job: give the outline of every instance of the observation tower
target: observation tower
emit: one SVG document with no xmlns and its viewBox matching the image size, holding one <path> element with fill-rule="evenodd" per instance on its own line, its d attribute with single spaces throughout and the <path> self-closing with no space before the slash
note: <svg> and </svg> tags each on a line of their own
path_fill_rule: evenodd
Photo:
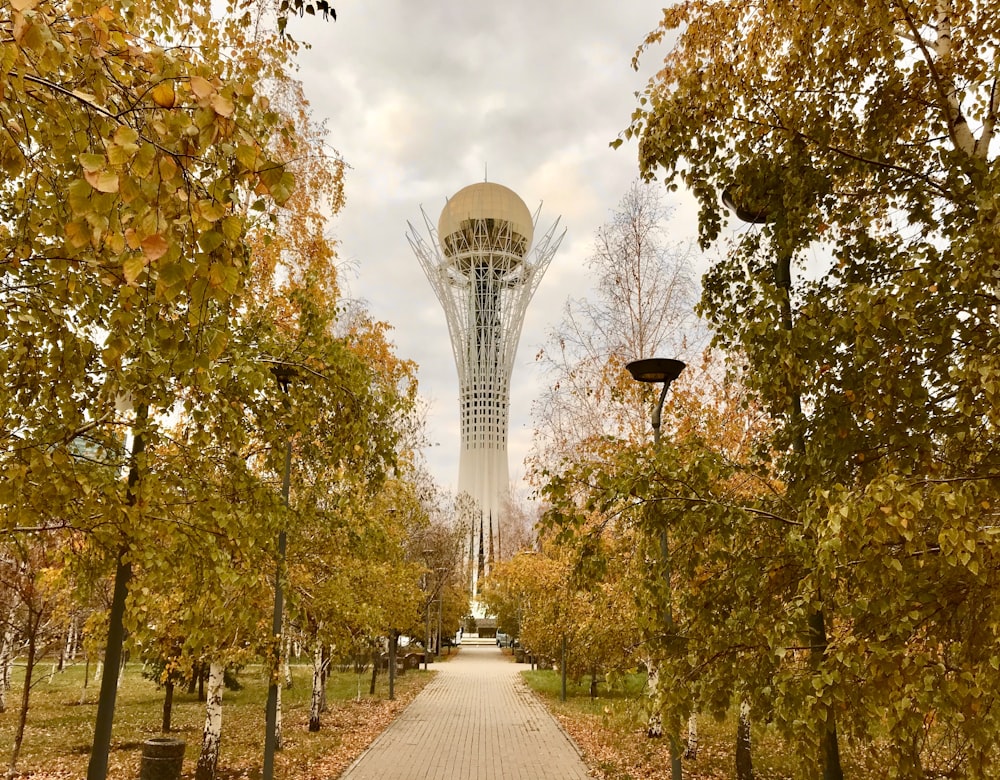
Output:
<svg viewBox="0 0 1000 780">
<path fill-rule="evenodd" d="M 489 181 L 464 187 L 445 203 L 436 228 L 422 208 L 428 241 L 408 222 L 407 238 L 445 312 L 459 379 L 459 406 L 461 418 L 461 443 L 457 505 L 459 519 L 468 534 L 467 560 L 470 565 L 472 602 L 478 604 L 478 582 L 501 552 L 509 491 L 508 445 L 510 378 L 526 308 L 566 231 L 557 236 L 558 218 L 532 247 L 532 243 L 541 206 L 532 214 L 519 196 L 507 187 Z"/>
</svg>

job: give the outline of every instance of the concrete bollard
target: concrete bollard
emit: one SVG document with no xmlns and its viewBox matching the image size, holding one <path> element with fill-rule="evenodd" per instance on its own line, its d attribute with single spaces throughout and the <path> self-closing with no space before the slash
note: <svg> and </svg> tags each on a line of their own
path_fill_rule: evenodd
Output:
<svg viewBox="0 0 1000 780">
<path fill-rule="evenodd" d="M 139 780 L 179 780 L 181 775 L 185 748 L 185 742 L 181 739 L 169 737 L 155 737 L 147 740 L 143 743 Z"/>
</svg>

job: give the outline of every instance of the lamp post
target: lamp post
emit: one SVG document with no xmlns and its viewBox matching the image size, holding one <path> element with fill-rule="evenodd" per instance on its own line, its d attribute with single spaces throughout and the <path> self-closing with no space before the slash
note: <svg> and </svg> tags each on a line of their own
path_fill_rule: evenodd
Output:
<svg viewBox="0 0 1000 780">
<path fill-rule="evenodd" d="M 791 252 L 780 251 L 775 254 L 774 263 L 775 284 L 782 291 L 779 300 L 782 328 L 791 332 L 794 324 L 791 303 L 791 276 L 790 272 Z M 831 711 L 827 716 L 822 742 L 823 780 L 843 780 L 843 775 L 839 753 L 839 743 L 835 715 Z M 820 664 L 826 652 L 828 641 L 825 626 L 824 610 L 821 605 L 808 615 L 808 627 L 810 650 L 814 666 Z M 753 209 L 746 207 L 734 197 L 733 191 L 727 189 L 722 193 L 721 200 L 741 221 L 751 224 L 763 224 L 775 222 L 776 215 L 771 209 L 764 207 Z M 802 422 L 801 394 L 797 386 L 792 390 L 790 416 L 793 428 L 792 449 L 800 458 L 806 454 L 806 444 Z"/>
<path fill-rule="evenodd" d="M 271 670 L 269 682 L 265 716 L 265 731 L 264 758 L 262 773 L 263 780 L 272 780 L 274 769 L 274 756 L 278 746 L 278 730 L 277 723 L 279 690 L 277 677 L 282 643 L 283 591 L 282 580 L 286 551 L 286 532 L 283 521 L 278 535 L 277 556 L 275 579 L 275 594 L 272 624 L 272 639 L 276 642 L 277 652 L 275 668 Z M 287 435 L 282 482 L 282 499 L 285 510 L 289 509 L 291 457 L 292 449 L 291 433 Z M 283 396 L 283 400 L 287 411 L 288 405 L 288 389 L 295 372 L 292 367 L 282 364 L 276 364 L 271 368 Z"/>
<path fill-rule="evenodd" d="M 626 368 L 636 381 L 647 383 L 662 383 L 662 389 L 657 403 L 653 410 L 651 422 L 654 434 L 654 447 L 659 447 L 662 410 L 667 392 L 672 382 L 679 376 L 685 365 L 682 361 L 663 358 L 650 358 L 633 361 L 627 364 Z M 667 603 L 664 618 L 664 626 L 668 637 L 673 635 L 674 629 L 670 591 L 669 541 L 665 526 L 660 533 L 659 543 L 667 596 Z M 681 756 L 678 735 L 670 734 L 671 773 L 672 780 L 682 780 Z M 657 736 L 651 732 L 649 736 Z"/>
<path fill-rule="evenodd" d="M 438 580 L 438 616 L 437 635 L 435 651 L 436 656 L 440 656 L 442 637 L 443 598 L 444 576 L 447 571 L 444 567 L 437 568 Z"/>
<path fill-rule="evenodd" d="M 428 670 L 428 660 L 430 649 L 431 619 L 430 611 L 432 602 L 429 578 L 429 571 L 424 575 L 425 591 L 425 631 L 424 654 L 424 670 Z M 434 551 L 432 548 L 423 550 L 425 562 L 428 562 Z"/>
</svg>

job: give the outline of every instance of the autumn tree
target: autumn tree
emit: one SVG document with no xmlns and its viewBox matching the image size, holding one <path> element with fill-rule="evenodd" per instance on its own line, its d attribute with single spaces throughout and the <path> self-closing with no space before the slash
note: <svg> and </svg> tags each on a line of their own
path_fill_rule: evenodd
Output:
<svg viewBox="0 0 1000 780">
<path fill-rule="evenodd" d="M 106 551 L 117 570 L 106 654 L 109 668 L 118 669 L 128 587 L 139 550 L 163 529 L 149 503 L 157 480 L 150 468 L 163 444 L 163 421 L 190 393 L 200 394 L 198 414 L 225 420 L 232 409 L 225 395 L 211 390 L 234 380 L 249 397 L 270 381 L 266 369 L 253 366 L 260 349 L 224 354 L 254 266 L 245 238 L 253 225 L 267 220 L 292 193 L 294 177 L 268 147 L 267 139 L 286 135 L 292 126 L 256 87 L 282 69 L 290 49 L 276 37 L 250 50 L 228 49 L 243 21 L 216 19 L 209 9 L 182 4 L 132 5 L 118 11 L 105 4 L 20 0 L 0 10 L 3 58 L 0 157 L 5 176 L 0 201 L 4 312 L 0 324 L 3 351 L 2 428 L 6 441 L 0 499 L 8 529 L 34 526 L 38 506 L 61 507 L 63 526 L 88 533 L 95 547 Z M 102 452 L 122 453 L 127 432 L 131 442 L 126 483 L 79 474 L 69 444 L 85 433 Z M 115 696 L 114 674 L 103 679 L 90 777 L 104 777 Z M 127 410 L 115 403 L 128 397 Z"/>
<path fill-rule="evenodd" d="M 639 181 L 633 183 L 609 218 L 595 233 L 593 253 L 587 261 L 595 284 L 588 297 L 567 300 L 561 322 L 550 331 L 538 358 L 546 370 L 549 386 L 533 409 L 536 429 L 531 463 L 534 469 L 547 467 L 586 443 L 608 434 L 630 438 L 645 430 L 648 412 L 636 402 L 637 392 L 624 378 L 623 365 L 634 359 L 658 356 L 681 357 L 697 353 L 699 337 L 693 312 L 696 286 L 691 265 L 691 247 L 669 242 L 665 226 L 669 213 L 657 189 Z"/>
<path fill-rule="evenodd" d="M 632 381 L 624 367 L 629 361 L 646 357 L 684 357 L 696 353 L 701 336 L 693 313 L 695 288 L 690 261 L 691 247 L 667 242 L 665 225 L 668 214 L 657 189 L 638 181 L 634 182 L 607 223 L 596 232 L 593 256 L 588 260 L 596 280 L 591 298 L 567 301 L 563 320 L 550 334 L 548 346 L 538 355 L 547 367 L 552 385 L 535 408 L 536 434 L 532 459 L 533 479 L 541 485 L 574 465 L 606 456 L 607 438 L 636 442 L 648 435 L 649 390 Z M 650 735 L 660 734 L 655 712 L 651 714 Z M 602 523 L 598 520 L 594 533 L 599 534 Z"/>
<path fill-rule="evenodd" d="M 779 694 L 769 705 L 775 721 L 808 736 L 828 778 L 840 777 L 839 733 L 874 753 L 893 776 L 911 776 L 962 764 L 971 776 L 983 776 L 997 749 L 995 646 L 1000 617 L 991 596 L 1000 575 L 991 517 L 997 498 L 998 363 L 996 317 L 998 260 L 995 128 L 1000 103 L 995 66 L 997 8 L 956 3 L 743 4 L 690 1 L 671 6 L 642 49 L 646 54 L 670 38 L 663 66 L 644 94 L 625 135 L 638 137 L 641 170 L 673 187 L 685 184 L 698 199 L 700 240 L 705 247 L 718 242 L 727 213 L 721 195 L 752 228 L 743 230 L 706 279 L 702 308 L 721 347 L 746 356 L 746 383 L 778 424 L 771 451 L 787 490 L 767 509 L 787 527 L 779 545 L 785 563 L 788 636 L 771 640 L 782 653 L 770 685 Z M 812 660 L 804 666 L 795 647 L 809 647 Z"/>
</svg>

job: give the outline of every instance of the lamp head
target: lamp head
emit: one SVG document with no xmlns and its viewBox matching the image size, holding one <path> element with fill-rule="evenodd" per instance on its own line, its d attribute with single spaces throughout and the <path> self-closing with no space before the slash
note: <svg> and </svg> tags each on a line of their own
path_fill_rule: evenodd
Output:
<svg viewBox="0 0 1000 780">
<path fill-rule="evenodd" d="M 272 363 L 270 369 L 283 393 L 287 393 L 290 384 L 297 374 L 296 370 L 293 366 L 283 363 Z"/>
<path fill-rule="evenodd" d="M 625 366 L 636 381 L 651 383 L 664 383 L 668 385 L 674 381 L 685 367 L 685 363 L 676 359 L 654 358 L 634 360 Z"/>
</svg>

